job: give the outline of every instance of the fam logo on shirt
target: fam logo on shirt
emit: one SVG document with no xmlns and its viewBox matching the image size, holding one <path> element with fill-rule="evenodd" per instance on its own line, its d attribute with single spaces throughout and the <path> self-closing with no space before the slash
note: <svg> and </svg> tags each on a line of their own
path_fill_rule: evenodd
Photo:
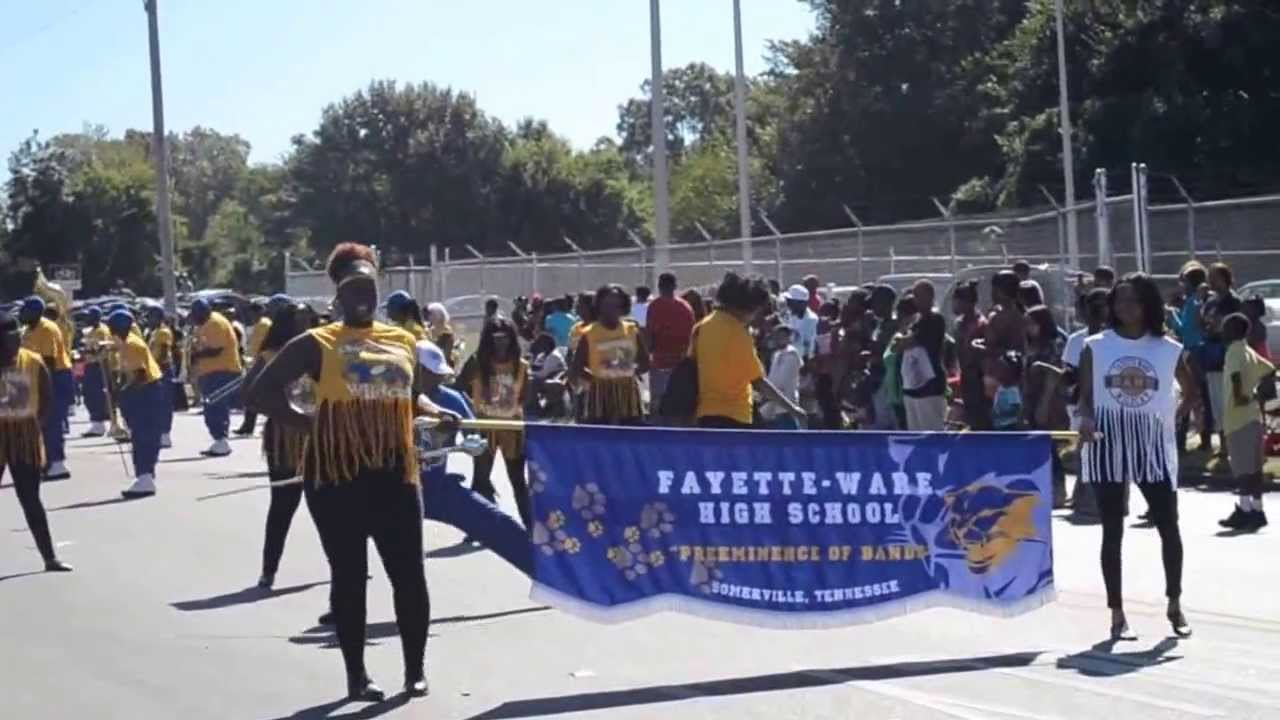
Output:
<svg viewBox="0 0 1280 720">
<path fill-rule="evenodd" d="M 1137 408 L 1146 405 L 1155 395 L 1159 389 L 1159 378 L 1153 365 L 1142 357 L 1127 356 L 1117 359 L 1104 374 L 1104 386 L 1118 404 L 1126 408 Z"/>
</svg>

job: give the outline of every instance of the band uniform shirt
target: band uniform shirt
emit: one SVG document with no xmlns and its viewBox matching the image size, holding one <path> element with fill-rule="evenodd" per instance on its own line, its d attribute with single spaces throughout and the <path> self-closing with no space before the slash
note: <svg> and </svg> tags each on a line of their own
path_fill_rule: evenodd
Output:
<svg viewBox="0 0 1280 720">
<path fill-rule="evenodd" d="M 46 318 L 40 318 L 36 325 L 27 329 L 24 333 L 22 339 L 22 347 L 34 352 L 42 358 L 52 358 L 55 365 L 48 370 L 53 371 L 70 370 L 72 366 L 70 353 L 61 332 L 56 323 Z"/>
</svg>

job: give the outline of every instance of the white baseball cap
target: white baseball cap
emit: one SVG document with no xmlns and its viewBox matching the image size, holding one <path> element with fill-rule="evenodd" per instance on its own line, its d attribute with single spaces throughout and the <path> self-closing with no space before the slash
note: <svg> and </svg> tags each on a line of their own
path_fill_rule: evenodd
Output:
<svg viewBox="0 0 1280 720">
<path fill-rule="evenodd" d="M 450 376 L 456 374 L 448 362 L 442 350 L 434 343 L 428 340 L 423 340 L 416 343 L 415 349 L 418 363 L 427 370 L 435 374 Z"/>
<path fill-rule="evenodd" d="M 802 285 L 797 284 L 788 288 L 784 295 L 785 300 L 796 302 L 808 302 L 810 298 L 810 293 L 808 289 Z"/>
</svg>

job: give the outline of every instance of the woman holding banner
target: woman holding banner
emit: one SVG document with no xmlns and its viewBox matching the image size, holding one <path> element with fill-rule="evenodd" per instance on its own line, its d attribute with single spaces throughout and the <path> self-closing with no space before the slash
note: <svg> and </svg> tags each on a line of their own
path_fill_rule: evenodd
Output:
<svg viewBox="0 0 1280 720">
<path fill-rule="evenodd" d="M 768 381 L 748 329 L 771 304 L 768 284 L 758 276 L 742 277 L 730 271 L 724 277 L 716 293 L 716 309 L 694 328 L 691 356 L 697 364 L 698 392 L 696 416 L 699 428 L 746 429 L 751 427 L 753 417 L 752 394 L 753 389 L 802 422 L 806 419 L 805 411 Z"/>
<path fill-rule="evenodd" d="M 1134 482 L 1148 503 L 1150 519 L 1160 535 L 1166 584 L 1167 618 L 1178 637 L 1188 637 L 1192 632 L 1180 605 L 1183 553 L 1177 514 L 1178 456 L 1176 438 L 1176 385 L 1181 385 L 1184 393 L 1194 395 L 1196 386 L 1182 356 L 1180 345 L 1165 334 L 1165 308 L 1157 285 L 1145 274 L 1133 273 L 1116 285 L 1109 293 L 1111 328 L 1086 340 L 1080 363 L 1080 438 L 1082 442 L 1081 481 L 1093 484 L 1103 528 L 1101 565 L 1111 616 L 1111 639 L 1134 640 L 1123 609 L 1121 574 L 1121 549 L 1125 522 L 1127 482 Z"/>
<path fill-rule="evenodd" d="M 311 330 L 293 339 L 263 368 L 246 392 L 248 401 L 278 423 L 308 437 L 300 468 L 306 494 L 331 565 L 333 614 L 347 674 L 348 698 L 380 702 L 386 695 L 367 675 L 364 659 L 366 623 L 367 543 L 372 536 L 392 585 L 396 618 L 403 650 L 406 694 L 426 695 L 425 651 L 429 622 L 429 601 L 424 568 L 422 506 L 414 431 L 413 375 L 416 362 L 413 336 L 403 330 L 373 321 L 378 304 L 378 271 L 373 250 L 365 245 L 344 242 L 335 248 L 326 264 L 343 320 Z M 316 416 L 301 412 L 291 401 L 286 390 L 305 377 L 315 382 Z"/>
<path fill-rule="evenodd" d="M 580 416 L 583 423 L 597 425 L 640 425 L 645 414 L 640 394 L 639 376 L 649 371 L 649 356 L 642 332 L 636 323 L 622 319 L 630 312 L 630 298 L 621 286 L 615 284 L 599 287 L 595 297 L 596 320 L 583 330 L 571 363 L 570 380 L 586 387 Z"/>
</svg>

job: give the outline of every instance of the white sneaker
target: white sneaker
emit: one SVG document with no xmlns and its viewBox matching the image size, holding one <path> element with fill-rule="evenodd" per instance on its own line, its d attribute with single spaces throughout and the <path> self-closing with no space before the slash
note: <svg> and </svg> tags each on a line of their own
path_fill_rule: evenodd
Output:
<svg viewBox="0 0 1280 720">
<path fill-rule="evenodd" d="M 101 437 L 105 435 L 107 431 L 106 425 L 102 422 L 92 422 L 87 430 L 82 435 L 82 437 Z"/>
<path fill-rule="evenodd" d="M 71 475 L 64 462 L 52 462 L 49 466 L 45 474 L 44 479 L 49 481 L 69 479 Z"/>
<path fill-rule="evenodd" d="M 208 450 L 202 452 L 202 455 L 213 457 L 223 457 L 231 454 L 231 448 L 226 438 L 215 440 Z"/>
<path fill-rule="evenodd" d="M 172 444 L 169 433 L 165 433 L 160 436 L 160 447 L 163 449 L 167 449 L 172 447 Z"/>
<path fill-rule="evenodd" d="M 154 479 L 154 475 L 146 474 L 137 477 L 132 485 L 121 493 L 124 498 L 129 499 L 143 498 L 155 495 L 156 491 Z"/>
</svg>

